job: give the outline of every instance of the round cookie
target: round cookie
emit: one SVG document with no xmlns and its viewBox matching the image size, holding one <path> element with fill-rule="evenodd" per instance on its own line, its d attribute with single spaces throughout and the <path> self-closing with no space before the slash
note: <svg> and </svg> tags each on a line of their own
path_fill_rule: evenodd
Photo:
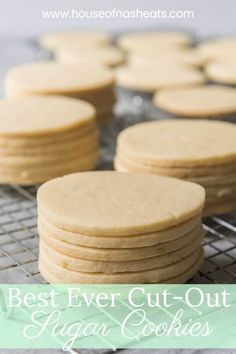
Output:
<svg viewBox="0 0 236 354">
<path fill-rule="evenodd" d="M 209 60 L 217 58 L 219 58 L 228 54 L 228 55 L 232 55 L 232 53 L 236 53 L 236 37 L 221 37 L 219 38 L 215 38 L 215 39 L 204 42 L 198 47 L 201 52 L 201 54 L 205 59 Z"/>
<path fill-rule="evenodd" d="M 39 188 L 37 197 L 39 213 L 44 216 L 51 223 L 64 230 L 92 235 L 108 236 L 137 234 L 156 231 L 179 224 L 200 213 L 203 207 L 205 195 L 203 188 L 195 184 L 167 177 L 138 174 L 119 173 L 110 171 L 92 172 L 68 175 L 48 182 Z"/>
<path fill-rule="evenodd" d="M 183 86 L 190 86 L 194 85 L 203 84 L 205 80 L 204 76 L 201 71 L 194 68 L 186 67 L 181 66 L 183 65 L 175 65 L 169 66 L 166 64 L 162 66 L 152 65 L 147 65 L 149 66 L 137 65 L 138 66 L 133 65 L 121 67 L 116 70 L 116 74 L 117 84 L 121 87 L 132 90 L 147 92 L 153 92 L 160 89 Z"/>
<path fill-rule="evenodd" d="M 56 51 L 55 55 L 58 60 L 65 63 L 85 64 L 89 62 L 92 57 L 93 63 L 96 63 L 110 67 L 114 67 L 121 64 L 124 60 L 124 56 L 122 52 L 117 48 L 113 47 L 91 48 L 81 49 L 82 48 L 70 47 L 69 46 L 57 51 Z"/>
<path fill-rule="evenodd" d="M 204 256 L 203 251 L 202 253 L 197 260 L 195 264 L 194 264 L 186 270 L 183 273 L 164 281 L 162 281 L 162 284 L 179 284 L 184 283 L 193 277 L 199 269 L 202 264 L 204 259 Z M 48 282 L 53 284 L 57 284 L 66 283 L 61 279 L 60 275 L 58 278 L 55 274 L 55 272 L 53 273 L 49 271 L 49 268 L 40 263 L 39 264 L 39 269 L 40 271 Z M 123 282 L 124 281 L 120 282 L 123 283 Z"/>
<path fill-rule="evenodd" d="M 0 156 L 25 156 L 23 157 L 31 156 L 35 157 L 49 154 L 50 157 L 54 152 L 57 156 L 61 154 L 70 152 L 72 156 L 75 151 L 79 152 L 88 152 L 98 147 L 98 132 L 94 129 L 90 134 L 82 135 L 83 136 L 78 135 L 77 139 L 69 140 L 64 139 L 58 143 L 58 141 L 54 142 L 52 138 L 47 145 L 43 140 L 43 139 L 34 144 L 27 144 L 27 141 L 22 140 L 23 144 L 21 145 L 11 141 L 9 144 L 1 144 L 1 138 L 0 141 Z"/>
<path fill-rule="evenodd" d="M 180 167 L 189 168 L 199 166 L 205 167 L 223 165 L 232 162 L 235 168 L 236 156 L 236 126 L 232 123 L 202 120 L 178 120 L 157 121 L 138 124 L 124 130 L 118 137 L 117 150 L 117 156 L 125 156 L 129 160 L 140 163 L 149 164 L 152 166 L 171 167 Z"/>
<path fill-rule="evenodd" d="M 95 261 L 104 261 L 109 262 L 118 261 L 120 262 L 134 260 L 140 260 L 149 258 L 157 256 L 161 256 L 172 252 L 180 249 L 188 245 L 193 243 L 196 238 L 200 244 L 202 237 L 202 226 L 198 225 L 197 227 L 186 235 L 172 241 L 156 244 L 152 246 L 148 246 L 135 248 L 106 248 L 90 247 L 78 245 L 73 244 L 69 242 L 59 240 L 45 232 L 43 228 L 39 225 L 40 239 L 50 247 L 60 253 L 71 257 L 78 258 L 86 260 Z"/>
<path fill-rule="evenodd" d="M 94 118 L 91 122 L 80 126 L 79 129 L 69 129 L 65 131 L 59 132 L 57 134 L 44 136 L 28 135 L 27 138 L 24 136 L 18 136 L 14 135 L 14 139 L 10 139 L 6 136 L 0 136 L 0 148 L 5 148 L 11 150 L 19 150 L 28 148 L 32 151 L 46 145 L 48 148 L 59 146 L 63 144 L 71 143 L 73 141 L 77 141 L 79 140 L 84 141 L 89 138 L 93 138 L 93 136 L 95 141 L 98 131 L 96 123 Z"/>
<path fill-rule="evenodd" d="M 75 150 L 73 148 L 66 151 L 58 149 L 58 153 L 54 152 L 49 153 L 46 149 L 45 154 L 43 150 L 41 154 L 35 154 L 27 155 L 13 154 L 9 155 L 5 154 L 0 155 L 1 161 L 0 165 L 2 168 L 12 166 L 16 168 L 19 167 L 25 168 L 36 167 L 36 168 L 42 166 L 50 169 L 51 166 L 54 166 L 54 163 L 58 164 L 62 164 L 62 165 L 68 161 L 73 160 L 77 160 L 80 155 L 80 157 L 93 156 L 98 154 L 98 143 L 93 144 L 93 145 L 83 148 L 77 146 Z"/>
<path fill-rule="evenodd" d="M 110 36 L 108 33 L 100 31 L 88 31 L 72 30 L 70 31 L 63 31 L 45 34 L 39 39 L 40 45 L 45 48 L 50 50 L 54 50 L 62 48 L 69 45 L 75 47 L 80 46 L 78 47 L 82 47 L 93 46 L 91 47 L 103 46 L 109 44 L 111 40 Z"/>
<path fill-rule="evenodd" d="M 162 283 L 169 282 L 175 279 L 179 281 L 186 281 L 197 271 L 203 260 L 203 252 L 201 248 L 180 261 L 172 264 L 163 268 L 158 268 L 137 272 L 115 273 L 111 274 L 95 273 L 94 274 L 82 272 L 77 272 L 65 269 L 54 264 L 49 258 L 45 256 L 43 252 L 40 256 L 39 269 L 44 278 L 48 281 L 53 283 L 58 281 L 58 283 L 82 284 L 85 283 L 89 284 L 124 283 L 134 284 L 137 283 L 141 284 L 150 283 Z"/>
<path fill-rule="evenodd" d="M 0 120 L 0 137 L 17 137 L 28 137 L 29 136 L 33 138 L 44 137 L 70 132 L 84 126 L 95 122 L 95 110 L 93 106 L 86 102 L 60 96 L 40 97 L 42 96 L 35 97 L 27 97 L 9 100 L 0 100 L 0 115 L 5 118 Z"/>
<path fill-rule="evenodd" d="M 161 92 L 157 92 L 154 98 L 154 104 L 158 107 L 168 112 L 176 115 L 190 117 L 194 118 L 223 116 L 236 113 L 236 89 L 228 87 L 224 87 L 215 85 L 210 86 L 203 86 L 184 88 L 172 89 L 168 89 Z"/>
<path fill-rule="evenodd" d="M 0 101 L 0 115 L 5 118 L 0 121 L 0 183 L 13 183 L 25 185 L 40 183 L 52 178 L 69 173 L 93 169 L 96 165 L 98 154 L 98 132 L 95 121 L 95 110 L 93 106 L 86 102 L 70 98 L 59 96 L 32 96 L 20 98 Z"/>
<path fill-rule="evenodd" d="M 134 51 L 129 54 L 128 61 L 132 65 L 145 65 L 147 68 L 150 64 L 152 66 L 156 65 L 156 67 L 162 67 L 167 65 L 171 66 L 179 64 L 179 65 L 188 66 L 199 67 L 204 65 L 205 61 L 198 49 L 188 49 L 170 48 L 166 50 L 161 51 L 155 47 L 150 48 L 143 51 Z"/>
<path fill-rule="evenodd" d="M 81 272 L 96 273 L 108 273 L 127 272 L 140 271 L 149 269 L 165 267 L 166 266 L 179 261 L 187 256 L 191 254 L 196 250 L 199 249 L 202 237 L 194 239 L 192 243 L 184 247 L 170 253 L 165 254 L 165 255 L 138 260 L 118 261 L 90 261 L 79 258 L 71 257 L 56 251 L 47 244 L 41 240 L 40 245 L 40 252 L 42 251 L 45 255 L 57 265 L 61 267 L 69 270 Z"/>
<path fill-rule="evenodd" d="M 182 32 L 167 32 L 163 31 L 155 32 L 148 31 L 144 32 L 129 33 L 122 36 L 118 39 L 118 45 L 122 48 L 128 51 L 134 50 L 138 48 L 144 50 L 145 48 L 156 47 L 164 48 L 173 47 L 184 47 L 189 45 L 192 41 L 191 37 L 187 34 Z"/>
<path fill-rule="evenodd" d="M 77 233 L 73 233 L 68 231 L 62 230 L 49 223 L 46 219 L 39 215 L 38 220 L 38 227 L 41 232 L 46 236 L 55 238 L 59 240 L 69 242 L 76 245 L 99 248 L 134 248 L 152 246 L 158 244 L 160 244 L 178 239 L 179 244 L 181 245 L 185 238 L 191 238 L 190 232 L 192 232 L 195 228 L 201 224 L 201 214 L 198 215 L 183 223 L 177 225 L 170 228 L 165 229 L 155 233 L 151 233 L 135 235 L 132 235 L 128 237 L 120 236 L 101 236 L 97 237 L 85 235 Z"/>
<path fill-rule="evenodd" d="M 81 171 L 89 171 L 95 169 L 98 159 L 98 152 L 94 151 L 93 153 L 80 156 L 52 164 L 48 165 L 43 164 L 40 166 L 35 165 L 33 166 L 19 166 L 15 167 L 11 166 L 0 166 L 0 183 L 27 185 L 39 184 L 57 177 L 76 172 Z"/>
<path fill-rule="evenodd" d="M 224 84 L 232 85 L 236 85 L 236 64 L 235 66 L 236 58 L 236 53 L 233 58 L 231 55 L 230 59 L 225 59 L 223 58 L 211 61 L 207 65 L 205 69 L 205 73 L 208 78 L 212 81 Z"/>
<path fill-rule="evenodd" d="M 227 184 L 227 176 L 231 174 L 235 174 L 236 170 L 236 165 L 231 163 L 214 166 L 214 165 L 204 167 L 206 166 L 198 166 L 197 170 L 194 166 L 190 167 L 186 167 L 166 166 L 154 166 L 153 161 L 145 161 L 139 162 L 133 160 L 133 157 L 129 159 L 116 155 L 114 162 L 115 169 L 122 172 L 142 172 L 168 176 L 185 179 L 189 180 L 196 179 L 197 183 L 199 178 L 207 178 L 212 175 L 218 177 L 224 176 L 224 172 L 226 177 L 225 181 Z M 218 182 L 215 183 L 218 184 Z"/>
<path fill-rule="evenodd" d="M 8 71 L 5 81 L 5 89 L 7 96 L 12 97 L 18 96 L 39 94 L 43 95 L 58 94 L 77 95 L 81 92 L 91 91 L 97 92 L 95 90 L 107 88 L 114 84 L 114 78 L 112 73 L 110 70 L 99 65 L 78 65 L 66 64 L 50 61 L 46 62 L 39 62 L 21 65 L 13 68 Z"/>
</svg>

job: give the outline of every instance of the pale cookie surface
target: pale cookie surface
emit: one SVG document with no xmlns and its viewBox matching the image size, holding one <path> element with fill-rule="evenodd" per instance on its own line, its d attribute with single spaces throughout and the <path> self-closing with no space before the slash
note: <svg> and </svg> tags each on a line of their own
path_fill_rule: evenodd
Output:
<svg viewBox="0 0 236 354">
<path fill-rule="evenodd" d="M 219 165 L 199 166 L 196 170 L 196 166 L 187 166 L 183 167 L 169 166 L 156 166 L 154 160 L 150 161 L 144 160 L 141 162 L 134 161 L 133 156 L 130 160 L 123 157 L 121 158 L 116 156 L 114 163 L 115 169 L 122 172 L 137 172 L 150 173 L 167 176 L 185 179 L 189 179 L 196 178 L 201 177 L 208 178 L 205 176 L 212 176 L 216 175 L 216 177 L 225 176 L 225 179 L 222 183 L 224 183 L 229 180 L 226 177 L 227 176 L 236 173 L 236 164 L 231 162 L 231 163 Z"/>
<path fill-rule="evenodd" d="M 131 160 L 140 162 L 147 161 L 155 166 L 175 166 L 177 167 L 218 165 L 236 161 L 236 126 L 231 123 L 202 120 L 180 120 L 174 120 L 158 121 L 138 124 L 125 130 L 119 135 L 117 152 L 118 156 L 126 156 Z"/>
<path fill-rule="evenodd" d="M 22 167 L 29 168 L 34 166 L 36 168 L 41 166 L 45 168 L 45 167 L 49 169 L 55 166 L 54 163 L 59 164 L 67 163 L 69 161 L 73 160 L 77 161 L 78 157 L 85 158 L 91 155 L 98 154 L 98 144 L 94 144 L 86 147 L 78 147 L 67 150 L 61 150 L 61 152 L 59 148 L 57 154 L 56 152 L 50 153 L 45 150 L 45 152 L 40 154 L 22 155 L 10 154 L 12 155 L 4 154 L 0 155 L 1 163 L 0 165 L 2 168 L 7 167 Z"/>
<path fill-rule="evenodd" d="M 179 115 L 193 117 L 207 117 L 224 115 L 236 112 L 236 89 L 214 85 L 211 86 L 203 86 L 187 88 L 182 88 L 165 90 L 156 94 L 154 98 L 154 104 L 160 108 L 174 114 Z"/>
<path fill-rule="evenodd" d="M 93 62 L 113 67 L 122 63 L 124 59 L 123 53 L 117 48 L 113 47 L 91 48 L 86 48 L 81 50 L 81 48 L 70 47 L 68 46 L 56 52 L 56 58 L 61 61 L 67 63 L 78 63 L 82 64 L 88 62 L 92 57 Z"/>
<path fill-rule="evenodd" d="M 77 92 L 75 93 L 83 92 L 87 90 L 95 90 L 114 84 L 114 78 L 111 70 L 100 65 L 86 65 L 66 64 L 50 61 L 46 62 L 39 62 L 26 64 L 19 66 L 17 66 L 9 70 L 6 76 L 5 83 L 5 89 L 8 96 L 12 97 L 27 94 L 60 94 Z"/>
<path fill-rule="evenodd" d="M 204 256 L 203 252 L 202 252 L 196 262 L 182 273 L 174 277 L 172 277 L 160 283 L 176 284 L 180 283 L 184 283 L 195 275 L 195 274 L 199 269 L 204 260 Z M 51 272 L 47 270 L 50 269 L 39 262 L 39 269 L 44 278 L 50 283 L 58 284 L 63 283 L 69 282 L 69 280 L 66 276 L 65 281 L 59 276 L 58 278 L 55 274 L 55 272 Z M 124 283 L 124 280 L 121 279 L 120 283 Z M 152 280 L 150 280 L 151 283 L 155 282 Z M 143 284 L 143 281 L 138 282 Z M 99 281 L 95 282 L 99 284 Z"/>
<path fill-rule="evenodd" d="M 54 263 L 42 252 L 40 256 L 39 269 L 44 278 L 50 282 L 52 281 L 51 274 L 62 283 L 91 283 L 95 284 L 116 283 L 127 283 L 132 284 L 137 283 L 141 284 L 146 283 L 166 283 L 170 278 L 178 277 L 192 268 L 196 271 L 202 262 L 203 255 L 203 251 L 199 249 L 180 261 L 165 267 L 136 272 L 116 273 L 111 274 L 97 273 L 92 274 L 83 272 L 77 272 L 70 270 L 64 269 L 58 266 Z M 194 267 L 196 264 L 198 267 Z"/>
<path fill-rule="evenodd" d="M 155 47 L 150 48 L 143 51 L 135 51 L 130 54 L 128 58 L 128 62 L 134 65 L 146 65 L 148 68 L 148 65 L 164 66 L 165 65 L 173 66 L 175 64 L 191 66 L 202 66 L 205 62 L 204 58 L 201 56 L 200 52 L 196 49 L 184 49 L 172 48 L 162 51 L 161 51 Z"/>
<path fill-rule="evenodd" d="M 56 147 L 60 145 L 64 145 L 69 144 L 73 141 L 80 141 L 82 142 L 93 137 L 96 139 L 98 132 L 96 121 L 93 118 L 91 121 L 85 124 L 81 124 L 76 130 L 73 125 L 70 129 L 66 130 L 58 131 L 54 134 L 51 133 L 47 135 L 43 134 L 37 135 L 9 135 L 4 136 L 0 134 L 0 147 L 1 149 L 5 148 L 11 150 L 17 149 L 21 150 L 26 148 L 33 152 L 34 148 L 37 149 L 45 145 L 46 146 Z"/>
<path fill-rule="evenodd" d="M 221 59 L 210 62 L 206 67 L 205 72 L 208 78 L 213 81 L 225 84 L 235 85 L 236 83 L 236 64 L 235 66 L 236 58 L 236 54 L 233 55 L 235 56 L 230 58 L 232 59 Z"/>
<path fill-rule="evenodd" d="M 164 267 L 171 264 L 179 261 L 192 253 L 199 248 L 202 240 L 201 238 L 196 238 L 192 243 L 182 248 L 167 254 L 149 258 L 137 260 L 119 261 L 112 261 L 108 262 L 100 261 L 92 261 L 84 260 L 78 257 L 77 258 L 68 256 L 56 251 L 41 240 L 40 244 L 40 248 L 45 254 L 50 259 L 56 264 L 61 267 L 69 270 L 83 272 L 94 273 L 103 272 L 101 273 L 107 273 L 130 272 Z"/>
<path fill-rule="evenodd" d="M 72 152 L 78 151 L 78 153 L 90 151 L 93 148 L 98 148 L 99 144 L 98 139 L 98 132 L 93 131 L 95 132 L 81 137 L 79 135 L 74 137 L 74 139 L 70 140 L 63 140 L 59 143 L 57 138 L 54 144 L 53 140 L 53 136 L 49 145 L 45 142 L 39 140 L 37 144 L 32 145 L 31 142 L 32 138 L 28 140 L 30 140 L 28 146 L 26 137 L 25 139 L 25 145 L 14 145 L 14 136 L 11 140 L 10 143 L 5 145 L 6 146 L 0 144 L 0 156 L 21 156 L 25 157 L 30 156 L 36 157 L 39 155 L 44 155 L 48 154 L 52 155 L 55 154 L 59 155 L 60 153 L 69 152 L 74 153 Z"/>
<path fill-rule="evenodd" d="M 201 224 L 201 216 L 200 214 L 195 217 L 185 222 L 173 227 L 165 229 L 155 233 L 149 233 L 137 235 L 132 235 L 128 237 L 120 236 L 122 237 L 116 236 L 98 236 L 100 237 L 84 235 L 80 233 L 73 233 L 68 231 L 62 230 L 49 223 L 46 219 L 39 215 L 38 220 L 38 227 L 44 234 L 62 241 L 70 242 L 76 245 L 79 245 L 98 248 L 133 248 L 151 246 L 156 244 L 160 244 L 178 239 L 181 246 L 181 239 L 186 236 L 186 238 L 189 237 L 189 233 L 193 231 L 195 228 Z"/>
<path fill-rule="evenodd" d="M 203 188 L 195 184 L 171 178 L 139 174 L 131 174 L 108 171 L 106 172 L 93 172 L 69 175 L 49 181 L 38 189 L 38 202 L 39 212 L 46 217 L 48 221 L 57 226 L 68 231 L 75 231 L 91 235 L 128 235 L 156 231 L 179 224 L 200 213 L 203 207 L 205 195 Z"/>
<path fill-rule="evenodd" d="M 48 164 L 42 164 L 40 165 L 36 164 L 32 166 L 14 166 L 10 165 L 0 166 L 0 183 L 13 183 L 23 185 L 29 185 L 41 183 L 54 178 L 75 172 L 82 171 L 87 171 L 95 169 L 98 159 L 98 151 L 91 152 L 93 153 L 71 158 L 60 162 Z"/>
<path fill-rule="evenodd" d="M 221 38 L 217 38 L 203 43 L 199 46 L 199 50 L 201 51 L 203 57 L 207 59 L 212 59 L 224 56 L 225 53 L 229 54 L 233 52 L 236 53 L 236 37 L 223 37 Z"/>
<path fill-rule="evenodd" d="M 170 253 L 174 251 L 179 250 L 188 245 L 192 245 L 197 239 L 200 245 L 203 233 L 201 224 L 199 226 L 197 227 L 186 235 L 175 240 L 158 244 L 151 246 L 146 247 L 130 248 L 104 248 L 90 247 L 77 245 L 67 242 L 58 240 L 45 233 L 42 227 L 39 227 L 40 239 L 50 247 L 59 253 L 72 257 L 86 260 L 95 261 L 111 262 L 116 261 L 122 262 L 125 261 L 137 260 L 146 259 L 157 256 L 161 256 Z"/>
<path fill-rule="evenodd" d="M 153 46 L 162 47 L 168 47 L 170 46 L 175 47 L 179 47 L 186 46 L 191 43 L 191 37 L 185 33 L 177 32 L 154 32 L 148 31 L 146 32 L 139 32 L 126 34 L 122 36 L 118 39 L 118 45 L 123 48 L 127 50 L 134 50 L 137 48 L 143 48 L 141 49 L 149 48 Z"/>
<path fill-rule="evenodd" d="M 0 116 L 5 118 L 0 120 L 0 136 L 17 136 L 32 136 L 51 135 L 64 132 L 66 133 L 68 130 L 77 129 L 93 122 L 95 115 L 95 109 L 89 103 L 70 98 L 56 96 L 46 97 L 42 97 L 27 97 L 19 99 L 3 100 L 0 101 Z"/>
<path fill-rule="evenodd" d="M 143 66 L 144 65 L 138 66 L 134 65 L 126 66 L 120 68 L 116 70 L 116 77 L 118 85 L 125 88 L 135 90 L 147 92 L 152 92 L 159 89 L 169 88 L 179 86 L 188 86 L 202 84 L 205 80 L 204 76 L 201 71 L 194 68 L 186 67 L 179 65 L 169 66 L 165 64 L 164 66 L 159 66 L 152 64 L 153 65 Z"/>
<path fill-rule="evenodd" d="M 38 40 L 41 46 L 51 50 L 62 48 L 69 45 L 72 46 L 100 46 L 104 45 L 109 44 L 110 40 L 110 36 L 108 33 L 99 31 L 77 31 L 63 31 L 45 34 Z"/>
</svg>

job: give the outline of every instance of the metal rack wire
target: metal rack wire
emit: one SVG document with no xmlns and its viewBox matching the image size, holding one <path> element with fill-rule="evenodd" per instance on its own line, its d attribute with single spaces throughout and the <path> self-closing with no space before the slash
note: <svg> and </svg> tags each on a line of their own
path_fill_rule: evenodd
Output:
<svg viewBox="0 0 236 354">
<path fill-rule="evenodd" d="M 41 284 L 46 283 L 38 271 L 38 246 L 39 242 L 37 230 L 37 213 L 36 198 L 37 186 L 25 188 L 15 185 L 0 186 L 0 283 L 36 283 Z M 195 283 L 236 283 L 236 212 L 204 220 L 204 226 L 206 233 L 204 239 L 205 261 L 200 270 L 190 282 Z M 115 142 L 118 132 L 130 125 L 147 119 L 162 119 L 171 118 L 165 113 L 157 110 L 152 106 L 149 95 L 138 95 L 128 92 L 119 92 L 120 98 L 115 121 L 110 125 L 101 130 L 101 159 L 98 169 L 111 169 L 115 148 Z M 0 91 L 2 91 L 2 79 L 7 68 L 12 65 L 27 61 L 33 61 L 48 58 L 48 53 L 39 50 L 36 42 L 28 39 L 7 38 L 0 43 L 5 55 L 5 60 L 1 60 L 0 71 Z M 78 353 L 74 349 L 70 353 Z"/>
<path fill-rule="evenodd" d="M 37 186 L 24 188 L 16 185 L 6 185 L 0 187 L 0 282 L 4 283 L 44 283 L 43 278 L 39 274 L 37 265 L 38 253 L 37 217 L 36 198 Z M 204 219 L 204 226 L 206 233 L 204 240 L 204 246 L 206 258 L 204 263 L 199 272 L 190 282 L 196 283 L 236 283 L 236 213 L 231 213 L 225 215 Z M 99 169 L 111 169 L 115 146 L 114 142 L 118 132 L 126 126 L 137 122 L 143 120 L 145 116 L 142 105 L 142 109 L 136 107 L 133 112 L 118 112 L 115 121 L 109 126 L 102 129 L 101 134 L 101 143 L 102 149 Z"/>
<path fill-rule="evenodd" d="M 37 262 L 38 256 L 38 246 L 36 198 L 37 186 L 24 188 L 15 185 L 0 186 L 0 283 L 43 283 L 44 281 L 38 272 Z M 191 281 L 197 283 L 236 283 L 236 213 L 229 214 L 204 220 L 206 235 L 204 239 L 204 246 L 206 257 L 205 262 L 200 271 Z M 170 118 L 168 114 L 155 110 L 151 103 L 150 95 L 138 94 L 119 90 L 119 104 L 117 108 L 115 121 L 110 125 L 102 129 L 101 136 L 101 159 L 98 169 L 112 169 L 112 162 L 115 150 L 115 142 L 118 132 L 130 125 L 148 119 L 163 119 Z M 5 54 L 1 61 L 0 70 L 0 78 L 3 78 L 8 67 L 23 62 L 48 58 L 48 53 L 39 49 L 36 41 L 28 38 L 1 38 L 1 48 Z"/>
</svg>

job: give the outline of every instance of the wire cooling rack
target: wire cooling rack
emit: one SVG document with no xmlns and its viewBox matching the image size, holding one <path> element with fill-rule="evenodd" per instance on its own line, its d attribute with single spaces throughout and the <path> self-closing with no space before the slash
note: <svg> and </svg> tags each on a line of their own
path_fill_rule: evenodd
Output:
<svg viewBox="0 0 236 354">
<path fill-rule="evenodd" d="M 45 283 L 39 273 L 37 263 L 38 255 L 37 213 L 36 202 L 37 186 L 24 188 L 16 185 L 5 185 L 0 187 L 0 283 Z M 236 212 L 220 216 L 205 219 L 203 224 L 207 234 L 204 239 L 205 261 L 199 272 L 191 281 L 195 283 L 236 283 Z M 116 117 L 112 124 L 101 129 L 101 157 L 98 169 L 111 169 L 115 150 L 115 143 L 118 132 L 132 124 L 151 119 L 163 119 L 170 118 L 166 113 L 156 110 L 151 103 L 150 96 L 118 90 L 119 104 L 116 109 Z M 4 73 L 9 66 L 22 62 L 48 58 L 48 54 L 40 51 L 34 41 L 26 39 L 21 40 L 8 38 L 0 41 L 0 46 L 5 56 L 5 61 L 1 59 L 0 72 L 0 78 L 4 77 Z"/>
<path fill-rule="evenodd" d="M 0 283 L 45 283 L 39 273 L 37 264 L 38 258 L 38 247 L 39 241 L 37 231 L 37 217 L 36 198 L 37 186 L 24 188 L 17 185 L 6 185 L 0 187 Z M 206 233 L 204 239 L 205 261 L 200 270 L 190 282 L 196 283 L 236 283 L 236 212 L 204 219 L 204 226 Z M 102 128 L 101 135 L 101 160 L 98 169 L 111 169 L 115 148 L 115 140 L 117 135 L 120 130 L 129 125 L 144 120 L 146 113 L 151 109 L 141 96 L 133 96 L 132 103 L 133 111 L 127 112 L 118 111 L 115 119 L 113 123 L 106 127 Z"/>
<path fill-rule="evenodd" d="M 39 240 L 37 230 L 37 211 L 36 200 L 37 186 L 29 187 L 23 187 L 16 185 L 5 185 L 0 187 L 0 283 L 36 283 L 41 284 L 45 283 L 38 270 L 38 258 Z M 204 228 L 206 232 L 204 239 L 205 260 L 199 272 L 189 282 L 194 283 L 236 283 L 236 212 L 210 218 L 204 219 Z M 155 110 L 151 103 L 150 96 L 127 92 L 119 91 L 119 104 L 116 110 L 116 117 L 112 124 L 101 129 L 101 157 L 98 169 L 111 169 L 115 150 L 115 143 L 117 135 L 120 131 L 130 125 L 151 119 L 165 119 L 171 118 L 166 113 Z M 0 42 L 0 48 L 6 60 L 0 62 L 0 92 L 2 88 L 2 80 L 4 73 L 9 66 L 22 62 L 48 58 L 46 53 L 39 51 L 34 41 L 14 39 L 8 40 Z M 70 353 L 78 353 L 74 349 Z"/>
</svg>

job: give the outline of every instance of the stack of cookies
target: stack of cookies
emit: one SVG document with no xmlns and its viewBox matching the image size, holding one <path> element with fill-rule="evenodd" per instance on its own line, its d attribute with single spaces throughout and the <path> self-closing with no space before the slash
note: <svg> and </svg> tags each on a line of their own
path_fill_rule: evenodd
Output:
<svg viewBox="0 0 236 354">
<path fill-rule="evenodd" d="M 128 90 L 151 93 L 151 94 L 157 90 L 171 88 L 187 86 L 199 85 L 205 83 L 205 78 L 202 72 L 196 68 L 187 66 L 177 63 L 168 64 L 168 61 L 159 63 L 157 62 L 149 62 L 145 64 L 130 64 L 119 67 L 116 71 L 116 78 L 118 86 L 119 86 Z"/>
<path fill-rule="evenodd" d="M 168 64 L 169 66 L 173 66 L 173 64 L 177 64 L 185 66 L 194 67 L 201 67 L 204 65 L 205 61 L 200 52 L 197 48 L 184 48 L 186 49 L 178 48 L 170 48 L 163 50 L 154 47 L 150 47 L 145 49 L 145 51 L 134 50 L 129 54 L 128 59 L 129 63 L 136 65 L 141 65 L 145 66 L 151 65 L 155 65 L 158 67 Z"/>
<path fill-rule="evenodd" d="M 216 59 L 224 58 L 226 59 L 233 56 L 235 57 L 236 53 L 236 36 L 230 36 L 228 37 L 220 37 L 212 39 L 211 39 L 200 44 L 198 47 L 201 53 L 201 56 L 208 62 L 209 62 Z"/>
<path fill-rule="evenodd" d="M 205 216 L 218 214 L 230 211 L 236 208 L 236 126 L 231 123 L 216 121 L 199 120 L 195 121 L 189 120 L 176 120 L 178 119 L 138 124 L 123 131 L 118 138 L 118 142 L 115 162 L 115 166 L 118 171 L 129 172 L 144 172 L 159 175 L 166 175 L 196 182 L 202 185 L 206 191 L 206 205 L 204 211 Z"/>
<path fill-rule="evenodd" d="M 207 65 L 205 69 L 205 73 L 208 79 L 214 82 L 227 85 L 236 85 L 236 68 L 235 64 L 236 58 L 236 50 L 233 56 L 230 52 L 230 56 L 226 58 L 222 58 L 214 60 Z"/>
<path fill-rule="evenodd" d="M 0 121 L 0 183 L 14 183 L 24 185 L 37 184 L 59 176 L 78 171 L 87 171 L 95 168 L 98 157 L 98 133 L 95 118 L 95 110 L 92 105 L 86 102 L 74 99 L 57 96 L 36 96 L 0 101 L 0 115 L 2 118 Z"/>
<path fill-rule="evenodd" d="M 49 181 L 39 188 L 38 195 L 38 222 L 40 241 L 39 269 L 43 277 L 50 283 L 181 283 L 191 278 L 197 271 L 203 260 L 203 253 L 201 244 L 202 236 L 201 216 L 204 202 L 204 189 L 196 184 L 168 177 L 107 171 L 81 173 L 69 175 Z"/>
<path fill-rule="evenodd" d="M 176 116 L 192 118 L 206 118 L 223 119 L 231 118 L 236 112 L 236 89 L 231 87 L 227 87 L 216 85 L 203 85 L 195 87 L 183 88 L 168 89 L 158 92 L 154 96 L 154 104 L 156 107 L 161 109 Z"/>
<path fill-rule="evenodd" d="M 121 48 L 129 53 L 135 51 L 144 52 L 152 48 L 161 50 L 165 50 L 171 48 L 185 48 L 192 44 L 192 38 L 187 34 L 182 32 L 162 31 L 146 31 L 144 32 L 135 32 L 122 35 L 118 40 L 118 44 Z"/>
<path fill-rule="evenodd" d="M 109 45 L 111 41 L 111 36 L 107 32 L 99 31 L 92 31 L 70 30 L 62 31 L 50 33 L 45 34 L 40 37 L 39 42 L 40 46 L 46 49 L 54 52 L 55 51 L 62 49 L 66 46 L 86 48 L 89 47 L 103 47 Z"/>
<path fill-rule="evenodd" d="M 53 57 L 62 62 L 68 63 L 85 64 L 90 62 L 104 65 L 110 67 L 114 67 L 122 63 L 124 59 L 123 53 L 120 49 L 110 45 L 111 41 L 111 37 L 108 33 L 99 31 L 84 31 L 75 30 L 71 31 L 65 31 L 46 34 L 40 38 L 39 43 L 45 49 L 49 50 L 53 53 Z"/>
<path fill-rule="evenodd" d="M 118 45 L 127 52 L 127 64 L 115 71 L 118 85 L 123 88 L 141 93 L 152 93 L 156 90 L 174 87 L 196 85 L 201 84 L 205 82 L 205 78 L 202 72 L 197 68 L 203 65 L 204 61 L 197 49 L 193 49 L 189 47 L 192 41 L 191 37 L 184 33 L 178 32 L 150 32 L 141 32 L 125 34 L 118 39 Z"/>
<path fill-rule="evenodd" d="M 121 50 L 115 47 L 109 46 L 96 48 L 98 47 L 90 47 L 84 48 L 71 46 L 67 45 L 62 49 L 55 51 L 54 55 L 56 59 L 62 62 L 76 64 L 80 64 L 82 65 L 87 63 L 93 59 L 93 63 L 98 63 L 98 64 L 110 67 L 115 67 L 121 64 L 124 60 L 124 56 Z"/>
<path fill-rule="evenodd" d="M 208 79 L 214 82 L 231 85 L 236 85 L 236 70 L 235 66 L 236 56 L 236 36 L 231 37 L 222 37 L 207 41 L 200 44 L 199 48 L 201 55 L 204 59 L 206 63 L 205 68 L 205 73 Z"/>
<path fill-rule="evenodd" d="M 20 66 L 12 68 L 7 74 L 5 82 L 5 91 L 8 97 L 16 97 L 30 95 L 60 95 L 67 96 L 84 100 L 92 104 L 96 109 L 96 115 L 98 123 L 104 123 L 110 120 L 113 115 L 113 106 L 116 101 L 114 89 L 114 78 L 112 72 L 108 69 L 99 65 L 76 65 L 66 64 L 50 61 L 48 62 L 39 62 Z"/>
</svg>

